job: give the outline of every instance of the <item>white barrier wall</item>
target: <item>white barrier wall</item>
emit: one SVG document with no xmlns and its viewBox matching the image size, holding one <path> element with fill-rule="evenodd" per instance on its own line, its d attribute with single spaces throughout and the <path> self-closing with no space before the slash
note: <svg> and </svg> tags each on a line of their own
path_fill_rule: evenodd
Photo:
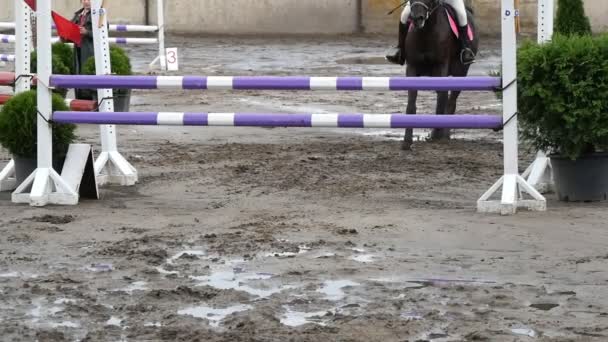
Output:
<svg viewBox="0 0 608 342">
<path fill-rule="evenodd" d="M 398 12 L 393 16 L 385 15 L 387 10 L 399 4 L 400 0 L 215 0 L 168 0 L 164 3 L 167 32 L 198 33 L 258 34 L 263 33 L 351 33 L 356 32 L 360 21 L 366 32 L 396 34 L 395 24 Z M 147 10 L 150 25 L 156 24 L 156 0 L 126 0 L 124 1 L 106 1 L 106 5 L 111 12 L 113 23 L 145 24 Z M 479 26 L 484 35 L 498 35 L 500 31 L 500 21 L 496 17 L 499 12 L 500 2 L 495 0 L 472 0 L 474 5 Z M 585 0 L 586 13 L 590 18 L 594 31 L 598 32 L 608 30 L 608 0 Z M 536 34 L 536 0 L 521 0 L 522 18 L 522 34 Z M 79 0 L 53 0 L 54 9 L 70 18 L 78 6 Z M 0 21 L 13 21 L 14 17 L 11 0 L 0 0 Z M 359 16 L 358 5 L 361 1 L 361 16 Z"/>
</svg>

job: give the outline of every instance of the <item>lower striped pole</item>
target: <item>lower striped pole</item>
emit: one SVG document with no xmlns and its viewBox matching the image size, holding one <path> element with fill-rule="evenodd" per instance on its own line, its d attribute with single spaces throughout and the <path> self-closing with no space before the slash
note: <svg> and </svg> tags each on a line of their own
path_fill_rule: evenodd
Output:
<svg viewBox="0 0 608 342">
<path fill-rule="evenodd" d="M 439 115 L 421 114 L 417 115 L 397 114 L 297 114 L 275 113 L 193 113 L 159 112 L 72 112 L 55 112 L 52 118 L 53 122 L 62 123 L 113 125 L 159 125 L 182 126 L 224 126 L 247 127 L 316 127 L 339 128 L 449 128 L 472 129 L 498 129 L 502 127 L 502 117 L 497 115 Z"/>
</svg>

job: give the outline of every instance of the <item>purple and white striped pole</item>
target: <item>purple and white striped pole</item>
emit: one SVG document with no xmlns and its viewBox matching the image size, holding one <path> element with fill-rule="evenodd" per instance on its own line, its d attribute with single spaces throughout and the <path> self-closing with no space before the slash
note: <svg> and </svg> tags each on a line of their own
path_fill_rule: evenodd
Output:
<svg viewBox="0 0 608 342">
<path fill-rule="evenodd" d="M 128 25 L 121 24 L 119 25 L 111 25 L 109 26 L 109 30 L 115 32 L 155 32 L 159 30 L 158 26 L 138 25 L 134 25 L 126 24 Z"/>
<path fill-rule="evenodd" d="M 455 90 L 482 91 L 495 90 L 501 86 L 501 79 L 494 77 L 319 77 L 297 76 L 120 76 L 54 75 L 51 78 L 51 85 L 58 88 L 115 89 L 188 89 L 211 90 L 333 90 L 386 91 L 427 90 L 444 91 Z"/>
<path fill-rule="evenodd" d="M 195 113 L 173 112 L 79 112 L 67 111 L 65 112 L 54 112 L 52 121 L 59 123 L 91 124 L 134 125 L 202 126 L 266 127 L 316 127 L 339 128 L 443 128 L 466 129 L 498 129 L 502 127 L 502 118 L 498 115 L 437 115 L 375 114 L 324 114 L 248 113 Z"/>
<path fill-rule="evenodd" d="M 3 43 L 14 43 L 16 39 L 14 35 L 0 35 L 0 42 Z"/>
<path fill-rule="evenodd" d="M 13 55 L 0 54 L 0 61 L 5 62 L 14 62 L 15 60 L 15 56 Z"/>
</svg>

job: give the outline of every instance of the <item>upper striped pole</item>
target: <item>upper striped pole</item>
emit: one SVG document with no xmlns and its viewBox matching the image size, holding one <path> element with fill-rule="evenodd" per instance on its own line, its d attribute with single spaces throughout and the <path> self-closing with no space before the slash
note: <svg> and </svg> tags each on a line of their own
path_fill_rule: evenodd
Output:
<svg viewBox="0 0 608 342">
<path fill-rule="evenodd" d="M 344 90 L 377 91 L 432 90 L 440 91 L 461 90 L 475 90 L 479 91 L 495 90 L 501 86 L 501 79 L 494 77 L 317 77 L 295 76 L 116 76 L 108 75 L 104 76 L 70 75 L 53 75 L 50 80 L 51 86 L 62 88 L 109 89 L 188 89 L 211 90 Z"/>
<path fill-rule="evenodd" d="M 449 128 L 472 129 L 497 129 L 502 127 L 502 117 L 497 115 L 413 115 L 401 114 L 321 114 L 251 113 L 187 113 L 165 112 L 55 112 L 52 118 L 53 122 L 62 123 L 112 125 L 161 125 L 184 126 L 225 126 L 248 127 L 317 127 L 340 128 Z"/>
</svg>

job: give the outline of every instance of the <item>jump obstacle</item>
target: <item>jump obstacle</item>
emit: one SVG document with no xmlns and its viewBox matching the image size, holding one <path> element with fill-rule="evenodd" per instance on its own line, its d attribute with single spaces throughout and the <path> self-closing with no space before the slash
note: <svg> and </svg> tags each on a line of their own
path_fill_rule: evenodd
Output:
<svg viewBox="0 0 608 342">
<path fill-rule="evenodd" d="M 158 44 L 158 54 L 148 66 L 151 68 L 158 63 L 162 71 L 167 70 L 165 51 L 165 32 L 164 9 L 164 0 L 157 0 L 156 6 L 157 12 L 157 25 L 140 25 L 118 24 L 113 24 L 109 25 L 110 32 L 133 33 L 156 33 L 156 38 L 124 37 L 108 37 L 109 42 L 113 44 L 126 45 L 149 45 Z M 15 35 L 4 34 L 0 36 L 0 43 L 15 43 L 17 40 Z M 15 30 L 17 26 L 15 22 L 0 22 L 0 29 Z M 54 43 L 60 41 L 59 37 L 54 37 L 50 40 Z M 7 57 L 7 62 L 13 62 L 14 58 L 9 61 Z"/>
<path fill-rule="evenodd" d="M 16 78 L 15 73 L 9 72 L 0 72 L 0 86 L 14 86 L 16 94 L 30 89 L 31 84 L 36 84 L 37 82 L 35 75 L 30 75 L 30 58 L 30 44 L 15 44 L 15 55 L 11 55 L 15 63 L 16 74 L 27 76 Z M 15 10 L 17 21 L 21 25 L 15 26 L 16 36 L 22 38 L 16 40 L 23 42 L 31 41 L 32 35 L 30 21 L 30 9 L 21 1 L 15 1 Z M 17 186 L 14 175 L 15 171 L 14 163 L 12 160 L 2 169 L 0 169 L 0 191 L 14 190 Z M 71 110 L 84 111 L 91 111 L 97 109 L 97 103 L 94 101 L 65 99 L 66 104 Z M 6 103 L 12 96 L 10 95 L 0 95 L 0 105 Z"/>
<path fill-rule="evenodd" d="M 63 176 L 56 173 L 52 168 L 52 138 L 50 121 L 69 123 L 171 125 L 254 126 L 397 128 L 429 128 L 462 127 L 484 129 L 502 128 L 504 149 L 504 174 L 477 202 L 478 211 L 514 214 L 518 208 L 524 207 L 533 210 L 546 210 L 546 199 L 518 174 L 518 149 L 515 8 L 513 0 L 501 0 L 502 18 L 502 80 L 489 77 L 468 79 L 442 78 L 423 79 L 415 78 L 327 78 L 225 77 L 221 78 L 201 77 L 148 78 L 125 76 L 118 78 L 103 75 L 109 74 L 108 63 L 99 56 L 108 51 L 108 43 L 102 39 L 107 33 L 104 25 L 99 25 L 101 0 L 93 0 L 93 15 L 96 56 L 97 75 L 83 80 L 80 76 L 67 76 L 51 75 L 51 2 L 46 0 L 38 0 L 39 79 L 38 104 L 40 115 L 38 119 L 38 169 L 13 193 L 12 200 L 17 203 L 28 203 L 33 206 L 43 206 L 49 204 L 77 204 L 79 199 L 78 193 Z M 160 89 L 168 87 L 181 87 L 185 89 L 216 89 L 313 90 L 317 89 L 354 90 L 405 90 L 409 89 L 442 90 L 467 90 L 475 83 L 475 90 L 495 91 L 497 85 L 510 85 L 503 89 L 503 115 L 448 115 L 364 114 L 302 114 L 222 113 L 113 113 L 112 103 L 106 100 L 98 112 L 52 112 L 50 105 L 51 87 L 77 87 L 98 88 L 100 98 L 107 96 L 115 86 L 144 89 Z M 501 200 L 490 199 L 502 186 Z M 340 86 L 345 79 L 353 82 L 344 88 Z M 523 193 L 527 194 L 533 199 L 524 199 Z M 251 83 L 238 83 L 244 79 Z M 72 166 L 66 162 L 64 169 Z M 25 191 L 31 184 L 30 193 Z"/>
</svg>

